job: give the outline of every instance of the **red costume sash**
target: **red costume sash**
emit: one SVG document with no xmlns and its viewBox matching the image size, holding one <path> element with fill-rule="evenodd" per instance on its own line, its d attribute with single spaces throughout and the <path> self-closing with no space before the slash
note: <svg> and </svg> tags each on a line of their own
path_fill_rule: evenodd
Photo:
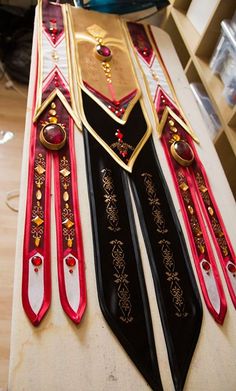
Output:
<svg viewBox="0 0 236 391">
<path fill-rule="evenodd" d="M 147 79 L 149 92 L 152 98 L 155 108 L 159 134 L 162 136 L 161 140 L 172 176 L 184 219 L 200 283 L 206 304 L 216 321 L 222 324 L 226 313 L 226 302 L 214 255 L 209 237 L 210 234 L 223 270 L 226 281 L 234 306 L 236 306 L 236 272 L 235 255 L 210 186 L 206 172 L 198 156 L 193 140 L 196 139 L 188 127 L 180 111 L 176 98 L 172 95 L 173 87 L 157 47 L 150 28 L 146 28 L 142 25 L 128 23 L 128 28 L 136 53 L 136 57 Z"/>
<path fill-rule="evenodd" d="M 68 71 L 68 64 L 62 10 L 60 6 L 51 4 L 42 6 L 43 15 L 39 15 L 38 35 L 37 78 L 35 82 L 35 95 L 38 99 L 35 109 L 35 115 L 32 125 L 30 143 L 28 185 L 25 225 L 23 260 L 22 298 L 24 308 L 28 317 L 35 326 L 39 324 L 49 307 L 51 298 L 51 261 L 50 249 L 51 219 L 51 179 L 54 175 L 55 210 L 57 245 L 58 282 L 62 307 L 69 317 L 76 323 L 80 322 L 86 306 L 86 296 L 84 262 L 77 189 L 77 178 L 74 145 L 74 125 L 78 121 L 71 108 L 72 99 Z"/>
</svg>

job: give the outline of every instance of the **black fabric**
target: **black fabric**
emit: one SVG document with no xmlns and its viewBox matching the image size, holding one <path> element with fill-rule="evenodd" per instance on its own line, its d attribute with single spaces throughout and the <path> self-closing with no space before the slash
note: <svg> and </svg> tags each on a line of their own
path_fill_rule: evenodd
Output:
<svg viewBox="0 0 236 391">
<path fill-rule="evenodd" d="M 89 192 L 92 220 L 96 272 L 98 295 L 101 309 L 106 320 L 128 354 L 153 390 L 162 390 L 161 381 L 157 362 L 155 346 L 150 313 L 146 290 L 133 217 L 130 196 L 127 190 L 127 176 L 117 164 L 84 128 L 84 134 Z M 122 243 L 123 254 L 119 252 L 118 259 L 124 259 L 125 267 L 122 274 L 127 282 L 128 291 L 121 285 L 119 294 L 123 289 L 125 298 L 129 298 L 127 305 L 131 308 L 130 313 L 126 318 L 132 319 L 127 322 L 123 320 L 119 302 L 117 280 L 119 276 L 114 268 L 114 258 L 111 251 L 115 241 Z M 114 230 L 109 229 L 110 224 L 107 218 L 104 185 L 104 170 L 109 173 L 109 177 L 112 181 L 113 187 L 112 195 L 115 196 L 117 211 L 116 217 L 118 224 Z"/>
<path fill-rule="evenodd" d="M 134 223 L 132 219 L 127 213 L 126 204 L 129 191 L 127 183 L 120 179 L 125 176 L 129 176 L 139 216 L 153 277 L 158 305 L 167 346 L 169 360 L 176 391 L 182 390 L 201 327 L 202 313 L 201 303 L 182 232 L 168 188 L 159 165 L 152 139 L 148 140 L 139 155 L 134 165 L 132 174 L 121 173 L 121 169 L 97 142 L 87 135 L 86 139 L 90 141 L 92 151 L 88 157 L 89 146 L 87 141 L 87 156 L 88 166 L 92 166 L 88 174 L 90 178 L 90 188 L 94 192 L 89 194 L 93 202 L 92 212 L 94 235 L 96 246 L 96 259 L 98 278 L 98 287 L 101 303 L 107 301 L 106 297 L 102 297 L 104 288 L 109 297 L 112 287 L 106 279 L 110 280 L 112 271 L 101 266 L 106 258 L 108 249 L 104 242 L 105 232 L 98 233 L 104 226 L 105 217 L 102 213 L 102 204 L 104 203 L 99 186 L 99 171 L 105 163 L 112 167 L 113 176 L 119 196 L 119 200 L 122 216 L 126 216 L 123 221 L 124 237 L 130 236 L 129 232 L 134 232 Z M 125 141 L 135 147 L 147 128 L 140 104 L 137 103 L 124 126 L 119 125 L 98 106 L 90 97 L 83 93 L 83 99 L 85 115 L 89 123 L 109 146 L 114 142 L 115 129 L 119 127 L 125 136 Z M 131 257 L 137 257 L 137 244 L 127 248 Z M 118 319 L 114 318 L 111 323 L 113 330 Z M 133 288 L 139 290 L 138 279 Z M 128 210 L 132 207 L 128 201 Z M 106 315 L 107 321 L 110 316 Z M 115 150 L 118 156 L 119 152 Z"/>
<path fill-rule="evenodd" d="M 145 145 L 140 154 L 135 164 L 133 172 L 130 178 L 143 234 L 152 271 L 158 304 L 161 315 L 162 324 L 165 336 L 173 379 L 176 390 L 182 390 L 190 363 L 198 338 L 201 326 L 202 314 L 202 310 L 200 298 L 192 270 L 184 238 L 169 191 L 158 162 L 152 138 Z M 168 247 L 164 246 L 165 251 L 167 247 L 173 254 L 174 266 L 168 267 L 164 266 L 168 260 L 169 253 L 164 252 L 164 259 L 160 243 L 164 240 L 169 242 Z M 160 209 L 165 223 L 163 231 L 168 232 L 158 232 L 155 216 L 157 219 L 158 209 Z M 151 184 L 156 188 L 148 193 L 144 184 L 144 177 L 148 178 L 151 174 Z M 154 202 L 159 203 L 158 208 L 153 207 Z"/>
</svg>

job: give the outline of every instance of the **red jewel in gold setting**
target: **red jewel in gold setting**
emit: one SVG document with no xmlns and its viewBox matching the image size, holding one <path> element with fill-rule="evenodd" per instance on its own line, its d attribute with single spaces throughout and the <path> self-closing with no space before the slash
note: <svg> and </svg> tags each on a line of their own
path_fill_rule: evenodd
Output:
<svg viewBox="0 0 236 391">
<path fill-rule="evenodd" d="M 51 107 L 49 110 L 49 117 L 48 122 L 44 122 L 41 130 L 39 135 L 40 141 L 47 149 L 52 150 L 59 150 L 65 145 L 66 139 L 66 133 L 65 129 L 63 125 L 58 123 L 56 108 L 56 106 L 54 102 L 51 103 Z"/>
<path fill-rule="evenodd" d="M 188 143 L 187 142 L 183 140 L 178 140 L 180 141 L 175 141 L 171 146 L 170 150 L 173 157 L 180 165 L 185 166 L 190 166 L 194 159 L 194 154 L 192 149 Z"/>
<path fill-rule="evenodd" d="M 111 51 L 109 47 L 101 44 L 97 44 L 99 45 L 96 45 L 96 53 L 98 58 L 102 61 L 109 61 L 111 59 L 112 55 Z"/>
</svg>

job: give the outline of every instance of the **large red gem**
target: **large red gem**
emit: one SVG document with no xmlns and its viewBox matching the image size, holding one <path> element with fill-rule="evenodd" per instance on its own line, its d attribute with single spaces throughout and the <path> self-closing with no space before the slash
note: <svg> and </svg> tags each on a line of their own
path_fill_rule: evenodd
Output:
<svg viewBox="0 0 236 391">
<path fill-rule="evenodd" d="M 34 256 L 31 261 L 34 266 L 40 266 L 42 264 L 42 260 L 41 257 L 37 256 Z"/>
<path fill-rule="evenodd" d="M 67 266 L 71 267 L 75 266 L 76 262 L 76 261 L 72 256 L 68 256 L 66 259 L 66 262 Z"/>
<path fill-rule="evenodd" d="M 176 142 L 175 141 L 174 146 L 175 150 L 178 155 L 179 156 L 183 159 L 190 162 L 191 161 L 193 160 L 194 156 L 193 152 L 189 144 L 186 141 L 182 140 L 181 140 Z"/>
<path fill-rule="evenodd" d="M 96 48 L 97 53 L 101 56 L 108 58 L 111 56 L 111 52 L 110 48 L 104 45 L 97 45 Z"/>
<path fill-rule="evenodd" d="M 54 144 L 56 145 L 61 143 L 64 139 L 65 135 L 62 128 L 57 124 L 49 124 L 47 125 L 46 125 L 43 131 L 44 137 L 46 141 L 52 144 Z"/>
</svg>

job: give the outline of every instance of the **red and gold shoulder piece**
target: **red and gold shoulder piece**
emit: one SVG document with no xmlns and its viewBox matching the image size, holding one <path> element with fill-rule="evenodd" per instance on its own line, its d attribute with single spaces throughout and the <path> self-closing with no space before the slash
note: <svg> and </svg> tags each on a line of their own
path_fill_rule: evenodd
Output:
<svg viewBox="0 0 236 391">
<path fill-rule="evenodd" d="M 87 94 L 109 115 L 118 123 L 123 124 L 127 121 L 129 115 L 141 95 L 138 83 L 134 72 L 126 42 L 122 25 L 120 19 L 117 15 L 109 15 L 109 18 L 103 14 L 70 7 L 70 17 L 74 36 L 77 65 L 78 82 L 81 89 Z"/>
</svg>

